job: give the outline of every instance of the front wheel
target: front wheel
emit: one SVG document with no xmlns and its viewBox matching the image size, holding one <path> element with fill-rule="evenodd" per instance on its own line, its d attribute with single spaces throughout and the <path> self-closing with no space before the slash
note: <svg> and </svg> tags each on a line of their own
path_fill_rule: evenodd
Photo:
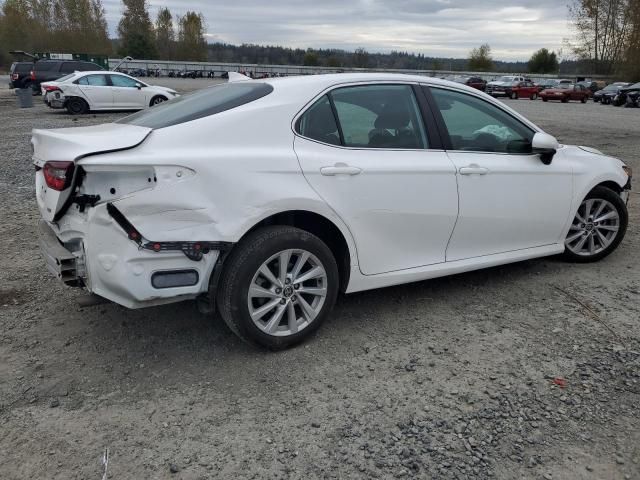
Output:
<svg viewBox="0 0 640 480">
<path fill-rule="evenodd" d="M 582 202 L 577 211 L 565 241 L 565 250 L 564 255 L 567 260 L 583 263 L 597 261 L 605 257 L 615 250 L 622 240 L 625 234 L 628 222 L 628 212 L 625 204 L 617 193 L 606 187 L 598 186 L 591 191 Z"/>
<path fill-rule="evenodd" d="M 533 93 L 530 97 L 530 100 L 536 100 L 538 98 L 538 94 L 537 93 Z"/>
<path fill-rule="evenodd" d="M 516 100 L 514 99 L 518 99 L 518 93 L 516 92 L 512 92 L 510 96 L 510 98 Z"/>
<path fill-rule="evenodd" d="M 586 103 L 587 101 L 587 97 L 582 97 L 581 99 L 581 103 Z"/>
<path fill-rule="evenodd" d="M 152 107 L 159 104 L 164 102 L 167 101 L 167 98 L 163 96 L 159 95 L 154 97 L 153 97 L 150 102 L 150 107 Z"/>
<path fill-rule="evenodd" d="M 542 97 L 543 102 L 547 102 L 549 100 L 545 97 Z"/>
<path fill-rule="evenodd" d="M 331 251 L 322 240 L 306 231 L 289 226 L 274 226 L 260 229 L 250 234 L 236 245 L 226 262 L 217 295 L 220 314 L 232 331 L 245 341 L 275 350 L 289 347 L 302 341 L 318 329 L 333 308 L 338 292 L 339 277 L 336 261 Z"/>
</svg>

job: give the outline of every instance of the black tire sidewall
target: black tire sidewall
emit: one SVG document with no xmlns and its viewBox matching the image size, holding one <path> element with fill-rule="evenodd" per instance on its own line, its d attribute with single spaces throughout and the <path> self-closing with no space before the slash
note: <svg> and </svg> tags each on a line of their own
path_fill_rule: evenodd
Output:
<svg viewBox="0 0 640 480">
<path fill-rule="evenodd" d="M 150 102 L 150 106 L 154 106 L 164 102 L 167 101 L 167 98 L 160 95 L 157 95 L 152 98 Z M 157 102 L 158 99 L 163 99 L 159 102 Z"/>
<path fill-rule="evenodd" d="M 237 245 L 225 263 L 221 282 L 217 294 L 220 313 L 229 327 L 245 341 L 275 350 L 283 349 L 301 342 L 315 332 L 329 315 L 337 298 L 339 277 L 336 261 L 330 249 L 317 237 L 305 231 L 292 227 L 281 226 L 277 227 L 265 227 L 251 234 Z M 272 336 L 261 331 L 254 323 L 249 314 L 247 300 L 250 283 L 261 264 L 276 253 L 287 249 L 303 249 L 315 255 L 323 265 L 327 274 L 327 293 L 322 310 L 312 323 L 296 334 L 285 337 Z"/>
<path fill-rule="evenodd" d="M 84 100 L 77 97 L 75 97 L 68 100 L 67 105 L 67 109 L 70 114 L 75 115 L 86 113 L 88 110 L 88 106 Z M 74 103 L 80 106 L 77 110 L 71 107 Z"/>
<path fill-rule="evenodd" d="M 617 209 L 620 220 L 620 226 L 615 239 L 607 248 L 596 254 L 591 256 L 584 256 L 578 255 L 572 252 L 566 247 L 563 256 L 568 260 L 578 263 L 588 263 L 598 261 L 612 253 L 618 246 L 624 238 L 628 224 L 628 211 L 626 206 L 620 195 L 608 188 L 603 186 L 597 186 L 586 196 L 584 200 L 591 199 L 602 199 L 611 203 Z"/>
</svg>

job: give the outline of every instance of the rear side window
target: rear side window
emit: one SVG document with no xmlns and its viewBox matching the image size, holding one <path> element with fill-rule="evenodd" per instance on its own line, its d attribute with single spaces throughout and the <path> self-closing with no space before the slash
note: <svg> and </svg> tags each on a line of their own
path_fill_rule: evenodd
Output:
<svg viewBox="0 0 640 480">
<path fill-rule="evenodd" d="M 411 85 L 363 85 L 335 89 L 329 93 L 330 101 L 325 95 L 302 115 L 297 126 L 297 132 L 308 138 L 339 146 L 338 140 L 342 139 L 342 145 L 355 148 L 396 149 L 427 149 L 427 136 L 418 104 Z M 335 107 L 338 123 L 334 120 L 330 100 Z"/>
<path fill-rule="evenodd" d="M 63 62 L 60 68 L 60 71 L 64 73 L 71 73 L 77 70 L 79 70 L 79 66 L 77 62 Z"/>
<path fill-rule="evenodd" d="M 302 136 L 325 143 L 336 145 L 341 144 L 337 125 L 328 96 L 326 94 L 317 101 L 302 115 L 298 121 L 297 130 Z"/>
<path fill-rule="evenodd" d="M 94 86 L 107 86 L 108 84 L 107 80 L 106 75 L 97 74 L 95 75 L 87 75 L 77 80 L 77 84 L 81 85 Z"/>
<path fill-rule="evenodd" d="M 57 70 L 57 68 L 59 64 L 59 62 L 51 61 L 40 61 L 35 63 L 35 70 L 38 71 L 48 71 Z"/>
<path fill-rule="evenodd" d="M 273 91 L 273 87 L 267 83 L 255 82 L 247 82 L 229 83 L 206 88 L 193 93 L 175 98 L 169 101 L 126 117 L 116 122 L 157 129 L 187 122 L 222 112 L 250 103 L 267 95 Z"/>
</svg>

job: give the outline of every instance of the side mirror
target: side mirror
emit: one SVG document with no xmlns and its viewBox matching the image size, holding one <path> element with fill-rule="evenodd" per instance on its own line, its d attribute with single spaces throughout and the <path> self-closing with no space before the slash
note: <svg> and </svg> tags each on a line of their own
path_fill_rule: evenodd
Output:
<svg viewBox="0 0 640 480">
<path fill-rule="evenodd" d="M 550 164 L 559 146 L 559 144 L 555 137 L 541 132 L 537 132 L 532 139 L 532 153 L 540 155 L 540 160 L 546 165 Z"/>
<path fill-rule="evenodd" d="M 142 84 L 138 83 L 135 84 L 135 85 L 138 90 L 140 90 L 142 88 Z"/>
</svg>

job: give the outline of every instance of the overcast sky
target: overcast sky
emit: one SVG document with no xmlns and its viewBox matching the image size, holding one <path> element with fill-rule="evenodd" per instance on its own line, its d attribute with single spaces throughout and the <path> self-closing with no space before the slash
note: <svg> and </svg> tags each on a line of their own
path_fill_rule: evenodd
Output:
<svg viewBox="0 0 640 480">
<path fill-rule="evenodd" d="M 149 0 L 151 15 L 154 22 L 158 8 L 167 6 L 174 15 L 193 10 L 203 13 L 207 23 L 207 35 L 209 43 L 219 41 L 233 44 L 250 43 L 300 47 L 353 49 L 363 47 L 370 51 L 385 52 L 399 50 L 444 57 L 466 57 L 470 49 L 486 42 L 490 44 L 495 60 L 528 60 L 532 52 L 543 47 L 556 50 L 561 46 L 563 38 L 569 36 L 566 3 L 562 0 L 525 0 L 516 3 L 506 0 L 228 0 Z M 103 0 L 111 33 L 114 34 L 122 9 L 120 0 Z"/>
</svg>

